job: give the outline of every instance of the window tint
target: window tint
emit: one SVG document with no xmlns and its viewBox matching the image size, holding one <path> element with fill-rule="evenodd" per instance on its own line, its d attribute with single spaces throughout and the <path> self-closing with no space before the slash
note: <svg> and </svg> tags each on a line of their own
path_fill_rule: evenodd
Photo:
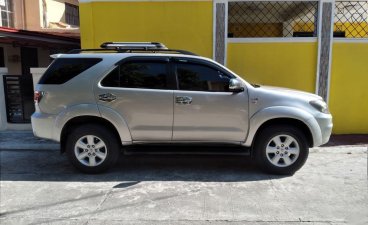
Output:
<svg viewBox="0 0 368 225">
<path fill-rule="evenodd" d="M 52 63 L 40 80 L 39 84 L 62 84 L 66 82 L 88 69 L 103 60 L 98 58 L 58 58 Z"/>
<path fill-rule="evenodd" d="M 176 66 L 176 70 L 178 78 L 179 85 L 179 89 L 182 90 L 204 91 L 225 92 L 230 91 L 228 89 L 230 77 L 215 69 L 204 65 L 195 64 L 187 63 L 178 63 Z"/>
<path fill-rule="evenodd" d="M 167 63 L 163 62 L 143 61 L 130 61 L 132 62 L 127 62 L 121 65 L 115 69 L 101 82 L 102 86 L 115 87 L 137 88 L 158 89 L 167 89 Z"/>
</svg>

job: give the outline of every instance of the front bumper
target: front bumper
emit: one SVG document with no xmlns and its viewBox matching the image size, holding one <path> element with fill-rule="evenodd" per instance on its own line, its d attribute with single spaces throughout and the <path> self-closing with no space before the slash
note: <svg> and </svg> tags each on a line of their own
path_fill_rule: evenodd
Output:
<svg viewBox="0 0 368 225">
<path fill-rule="evenodd" d="M 329 141 L 332 131 L 333 125 L 332 119 L 332 115 L 330 114 L 326 114 L 320 113 L 319 115 L 315 117 L 316 120 L 320 128 L 321 132 L 321 143 L 317 143 L 319 144 L 315 146 L 317 146 L 325 144 Z"/>
<path fill-rule="evenodd" d="M 36 112 L 32 114 L 31 119 L 33 134 L 37 137 L 58 141 L 54 136 L 55 119 L 53 115 L 37 112 Z"/>
</svg>

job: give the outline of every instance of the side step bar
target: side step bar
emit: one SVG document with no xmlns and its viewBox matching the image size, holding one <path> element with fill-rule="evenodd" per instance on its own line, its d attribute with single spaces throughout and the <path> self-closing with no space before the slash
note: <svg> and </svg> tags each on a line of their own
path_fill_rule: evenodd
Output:
<svg viewBox="0 0 368 225">
<path fill-rule="evenodd" d="M 135 155 L 139 154 L 146 155 L 238 155 L 249 156 L 251 152 L 250 148 L 230 145 L 220 146 L 187 145 L 135 145 L 133 146 L 127 146 L 123 148 L 124 154 L 129 155 Z"/>
</svg>

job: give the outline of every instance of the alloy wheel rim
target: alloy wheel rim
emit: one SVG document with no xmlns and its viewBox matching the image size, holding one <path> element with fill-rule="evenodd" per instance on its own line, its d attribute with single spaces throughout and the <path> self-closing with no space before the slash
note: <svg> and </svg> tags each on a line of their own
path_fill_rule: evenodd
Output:
<svg viewBox="0 0 368 225">
<path fill-rule="evenodd" d="M 99 137 L 92 135 L 87 135 L 78 139 L 76 143 L 74 148 L 74 152 L 76 157 L 79 162 L 86 166 L 93 167 L 97 166 L 103 163 L 106 158 L 107 154 L 107 149 L 106 145 L 103 140 L 102 141 Z"/>
<path fill-rule="evenodd" d="M 296 139 L 293 137 L 289 135 L 278 135 L 274 137 L 268 142 L 266 149 L 266 156 L 270 163 L 278 167 L 286 167 L 292 165 L 298 159 L 300 152 L 300 148 L 298 143 Z"/>
</svg>

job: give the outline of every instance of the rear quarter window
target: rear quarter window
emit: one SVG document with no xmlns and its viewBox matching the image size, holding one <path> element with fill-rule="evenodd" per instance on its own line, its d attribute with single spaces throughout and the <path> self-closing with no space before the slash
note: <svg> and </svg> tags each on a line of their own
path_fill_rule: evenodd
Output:
<svg viewBox="0 0 368 225">
<path fill-rule="evenodd" d="M 103 60 L 99 58 L 58 58 L 51 64 L 40 80 L 38 84 L 62 84 L 68 81 Z"/>
</svg>

